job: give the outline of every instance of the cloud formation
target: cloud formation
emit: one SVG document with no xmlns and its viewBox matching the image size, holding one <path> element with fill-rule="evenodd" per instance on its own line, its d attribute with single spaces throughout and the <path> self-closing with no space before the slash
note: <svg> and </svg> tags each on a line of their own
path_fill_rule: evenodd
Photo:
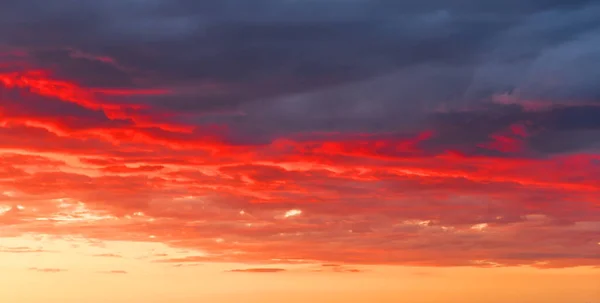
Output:
<svg viewBox="0 0 600 303">
<path fill-rule="evenodd" d="M 465 0 L 388 1 L 384 0 L 331 1 L 246 1 L 162 0 L 146 2 L 112 0 L 74 5 L 45 6 L 38 0 L 19 0 L 0 3 L 0 220 L 2 236 L 41 233 L 62 236 L 77 234 L 96 240 L 157 241 L 199 252 L 197 256 L 162 261 L 177 263 L 196 262 L 394 264 L 434 266 L 498 266 L 531 265 L 541 267 L 600 265 L 600 105 L 599 76 L 600 6 L 593 1 L 561 1 L 551 0 L 490 2 Z"/>
</svg>

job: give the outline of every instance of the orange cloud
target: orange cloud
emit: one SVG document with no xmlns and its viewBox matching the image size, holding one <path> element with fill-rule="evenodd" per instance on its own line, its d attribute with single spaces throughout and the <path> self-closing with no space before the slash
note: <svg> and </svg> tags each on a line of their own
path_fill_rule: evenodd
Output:
<svg viewBox="0 0 600 303">
<path fill-rule="evenodd" d="M 96 257 L 115 258 L 122 258 L 122 256 L 118 254 L 106 253 L 104 254 L 100 254 L 92 255 Z"/>
<path fill-rule="evenodd" d="M 49 251 L 42 249 L 38 248 L 24 247 L 0 247 L 0 253 L 38 253 L 49 252 Z"/>
<path fill-rule="evenodd" d="M 251 268 L 247 269 L 234 269 L 229 271 L 230 272 L 243 273 L 275 273 L 287 271 L 285 269 L 277 268 Z"/>
<path fill-rule="evenodd" d="M 108 271 L 103 271 L 99 273 L 112 274 L 126 274 L 129 272 L 122 270 L 112 270 Z"/>
<path fill-rule="evenodd" d="M 29 268 L 29 270 L 46 273 L 57 273 L 66 271 L 65 269 L 53 268 L 41 268 L 31 267 L 33 268 Z"/>
</svg>

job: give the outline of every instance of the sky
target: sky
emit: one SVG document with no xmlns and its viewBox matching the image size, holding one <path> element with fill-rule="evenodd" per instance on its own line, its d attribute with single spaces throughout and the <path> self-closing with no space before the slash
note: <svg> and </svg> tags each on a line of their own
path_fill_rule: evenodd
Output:
<svg viewBox="0 0 600 303">
<path fill-rule="evenodd" d="M 111 302 L 304 303 L 409 303 L 600 302 L 600 2 L 589 0 L 218 0 L 126 0 L 74 1 L 4 0 L 0 4 L 0 272 L 0 302 L 41 303 Z"/>
</svg>

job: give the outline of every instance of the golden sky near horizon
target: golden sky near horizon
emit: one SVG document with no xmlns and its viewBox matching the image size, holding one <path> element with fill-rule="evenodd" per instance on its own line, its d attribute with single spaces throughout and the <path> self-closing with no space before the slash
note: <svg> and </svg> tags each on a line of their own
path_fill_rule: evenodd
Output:
<svg viewBox="0 0 600 303">
<path fill-rule="evenodd" d="M 162 262 L 166 257 L 179 258 L 197 255 L 197 252 L 172 248 L 160 243 L 152 243 L 117 241 L 97 242 L 75 237 L 56 238 L 48 235 L 0 238 L 0 282 L 2 286 L 0 301 L 29 303 L 46 302 L 142 302 L 154 303 L 171 302 L 191 303 L 196 302 L 232 303 L 236 302 L 265 303 L 287 302 L 292 303 L 312 302 L 335 303 L 367 302 L 371 300 L 384 303 L 403 302 L 429 303 L 438 302 L 542 302 L 546 303 L 579 302 L 595 302 L 600 296 L 600 269 L 589 267 L 558 269 L 542 269 L 526 267 L 503 268 L 372 266 L 353 266 L 337 264 L 262 264 L 258 265 L 233 263 L 184 263 Z"/>
</svg>

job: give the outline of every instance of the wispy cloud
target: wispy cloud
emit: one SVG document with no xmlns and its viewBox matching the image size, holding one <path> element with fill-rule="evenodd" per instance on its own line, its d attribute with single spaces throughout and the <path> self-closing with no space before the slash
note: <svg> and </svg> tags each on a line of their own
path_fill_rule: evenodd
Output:
<svg viewBox="0 0 600 303">
<path fill-rule="evenodd" d="M 68 271 L 66 269 L 54 268 L 43 268 L 31 267 L 33 268 L 29 268 L 29 270 L 34 271 L 46 273 L 56 273 Z"/>
<path fill-rule="evenodd" d="M 128 272 L 124 270 L 110 270 L 108 271 L 101 271 L 98 273 L 111 274 L 127 274 Z"/>
<path fill-rule="evenodd" d="M 41 253 L 50 252 L 50 251 L 39 248 L 23 247 L 1 247 L 0 245 L 0 253 Z"/>
<path fill-rule="evenodd" d="M 280 268 L 249 268 L 247 269 L 236 269 L 230 270 L 227 272 L 242 273 L 275 273 L 284 272 L 287 270 Z"/>
<path fill-rule="evenodd" d="M 96 254 L 92 256 L 96 257 L 113 258 L 123 258 L 123 256 L 118 254 L 110 253 L 104 253 L 102 254 Z"/>
</svg>

